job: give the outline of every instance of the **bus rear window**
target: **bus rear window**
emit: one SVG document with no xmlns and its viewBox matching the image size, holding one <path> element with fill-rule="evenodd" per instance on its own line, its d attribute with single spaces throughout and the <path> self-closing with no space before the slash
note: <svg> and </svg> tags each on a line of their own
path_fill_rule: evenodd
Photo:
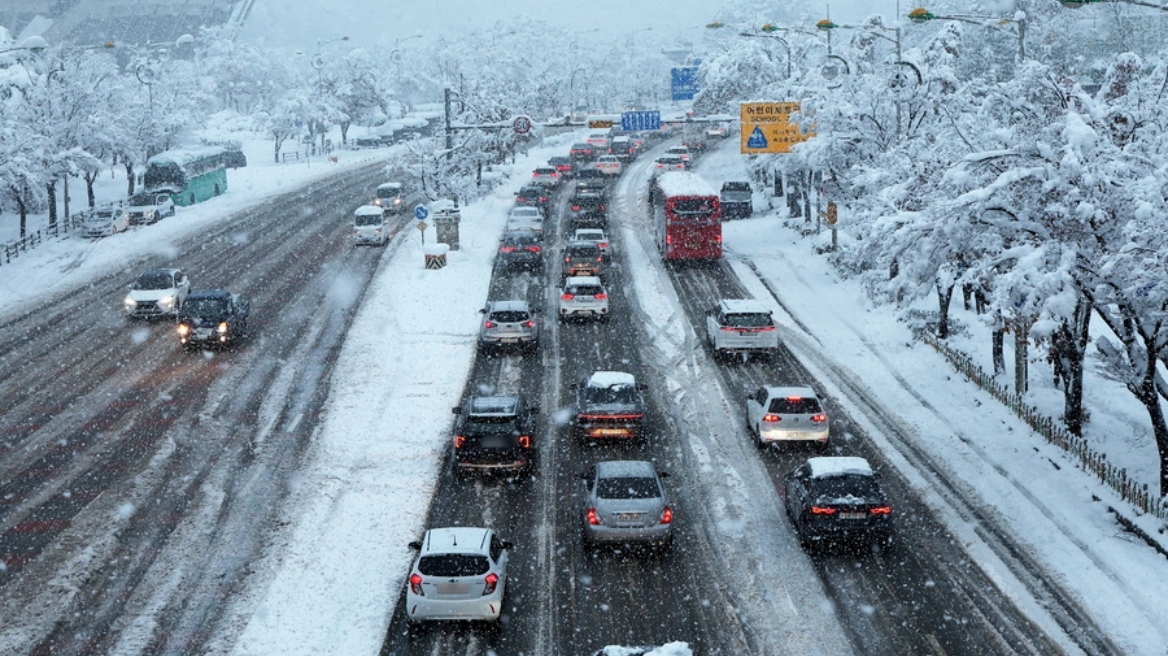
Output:
<svg viewBox="0 0 1168 656">
<path fill-rule="evenodd" d="M 677 198 L 672 200 L 671 210 L 675 213 L 681 215 L 704 215 L 713 212 L 714 208 L 712 198 Z"/>
</svg>

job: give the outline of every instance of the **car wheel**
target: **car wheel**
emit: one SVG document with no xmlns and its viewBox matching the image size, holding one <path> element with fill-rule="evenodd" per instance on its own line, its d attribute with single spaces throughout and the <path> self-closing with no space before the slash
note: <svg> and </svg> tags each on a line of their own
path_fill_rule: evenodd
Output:
<svg viewBox="0 0 1168 656">
<path fill-rule="evenodd" d="M 818 451 L 823 452 L 827 451 L 830 447 L 830 441 L 825 441 L 821 442 L 815 442 L 814 448 Z"/>
</svg>

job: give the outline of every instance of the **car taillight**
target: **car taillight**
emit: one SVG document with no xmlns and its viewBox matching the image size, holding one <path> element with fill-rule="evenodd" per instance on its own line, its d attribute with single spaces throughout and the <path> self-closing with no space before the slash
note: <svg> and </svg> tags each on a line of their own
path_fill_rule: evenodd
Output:
<svg viewBox="0 0 1168 656">
<path fill-rule="evenodd" d="M 521 325 L 526 328 L 532 328 L 536 325 L 535 324 L 534 320 L 528 320 Z"/>
<path fill-rule="evenodd" d="M 601 523 L 599 516 L 594 508 L 589 508 L 587 512 L 586 519 L 588 524 L 596 526 L 600 525 Z"/>
<path fill-rule="evenodd" d="M 524 197 L 517 197 L 517 203 L 522 203 L 527 201 L 528 200 Z"/>
<path fill-rule="evenodd" d="M 599 210 L 604 211 L 606 210 L 606 206 L 604 205 L 600 205 L 599 208 Z"/>
<path fill-rule="evenodd" d="M 409 582 L 411 590 L 415 595 L 424 596 L 422 585 L 423 579 L 420 574 L 415 573 L 410 576 Z"/>
<path fill-rule="evenodd" d="M 604 249 L 608 248 L 608 246 L 607 242 L 598 242 L 598 246 L 602 249 Z"/>
<path fill-rule="evenodd" d="M 482 594 L 485 596 L 493 593 L 497 587 L 499 579 L 498 575 L 494 573 L 489 573 L 484 580 L 484 589 Z"/>
<path fill-rule="evenodd" d="M 813 423 L 823 423 L 827 421 L 827 417 L 825 413 L 820 413 L 812 416 L 810 419 Z"/>
<path fill-rule="evenodd" d="M 756 332 L 772 332 L 776 330 L 776 326 L 766 326 L 760 327 L 755 329 Z"/>
<path fill-rule="evenodd" d="M 815 506 L 811 506 L 810 510 L 812 514 L 821 515 L 833 515 L 838 511 L 834 508 L 828 507 Z"/>
<path fill-rule="evenodd" d="M 498 324 L 494 322 L 490 321 L 486 321 L 484 325 L 486 329 L 491 329 L 496 328 Z"/>
<path fill-rule="evenodd" d="M 572 205 L 571 208 L 572 211 L 578 211 L 580 210 L 580 206 L 578 205 Z"/>
<path fill-rule="evenodd" d="M 517 247 L 508 245 L 506 246 L 501 246 L 500 251 L 505 253 L 509 253 L 513 252 L 517 250 Z"/>
<path fill-rule="evenodd" d="M 466 439 L 464 436 L 459 435 L 454 437 L 454 448 L 459 449 L 464 447 Z"/>
<path fill-rule="evenodd" d="M 574 295 L 566 292 L 561 295 L 561 300 L 565 300 L 565 301 L 574 299 Z"/>
<path fill-rule="evenodd" d="M 732 326 L 722 326 L 719 330 L 726 332 L 736 332 L 740 329 L 739 328 Z"/>
<path fill-rule="evenodd" d="M 596 259 L 597 262 L 601 262 L 603 261 L 602 256 L 598 256 Z"/>
<path fill-rule="evenodd" d="M 549 199 L 546 197 L 540 197 L 539 202 L 543 203 L 547 203 Z"/>
<path fill-rule="evenodd" d="M 762 417 L 762 421 L 768 423 L 776 423 L 781 421 L 780 415 L 767 413 Z"/>
<path fill-rule="evenodd" d="M 662 512 L 659 520 L 659 524 L 671 524 L 673 517 L 673 513 L 670 507 L 666 506 Z"/>
<path fill-rule="evenodd" d="M 528 435 L 522 435 L 518 437 L 518 443 L 521 448 L 531 448 L 531 437 Z"/>
<path fill-rule="evenodd" d="M 606 300 L 607 298 L 607 294 L 605 293 L 594 294 L 593 298 L 597 300 Z"/>
<path fill-rule="evenodd" d="M 564 262 L 566 263 L 570 263 L 571 261 L 571 257 L 569 256 L 565 256 L 564 258 Z"/>
<path fill-rule="evenodd" d="M 543 249 L 539 246 L 527 246 L 526 249 L 529 252 L 536 253 L 540 253 Z"/>
<path fill-rule="evenodd" d="M 870 513 L 874 515 L 890 515 L 891 511 L 891 506 L 883 506 L 879 507 L 874 507 L 870 509 Z"/>
</svg>

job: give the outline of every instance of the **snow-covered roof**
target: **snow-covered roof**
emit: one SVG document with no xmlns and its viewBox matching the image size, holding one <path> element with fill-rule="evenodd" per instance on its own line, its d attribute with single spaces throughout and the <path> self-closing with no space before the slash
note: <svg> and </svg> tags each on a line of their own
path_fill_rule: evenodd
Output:
<svg viewBox="0 0 1168 656">
<path fill-rule="evenodd" d="M 666 196 L 714 196 L 718 195 L 710 184 L 702 177 L 694 173 L 686 171 L 672 171 L 661 174 L 657 179 L 657 185 Z"/>
<path fill-rule="evenodd" d="M 370 205 L 361 205 L 355 211 L 355 215 L 360 216 L 367 216 L 382 215 L 383 211 L 382 208 Z"/>
<path fill-rule="evenodd" d="M 182 165 L 202 157 L 218 155 L 224 152 L 225 148 L 221 146 L 203 146 L 168 150 L 153 156 L 147 161 L 147 165 L 154 164 L 159 164 L 176 163 Z"/>
<path fill-rule="evenodd" d="M 564 281 L 564 285 L 565 289 L 569 285 L 598 286 L 602 286 L 602 282 L 600 278 L 596 276 L 567 276 Z"/>
<path fill-rule="evenodd" d="M 395 190 L 400 191 L 403 187 L 402 183 L 398 182 L 381 183 L 378 187 L 379 190 Z"/>
<path fill-rule="evenodd" d="M 621 461 L 603 461 L 596 464 L 598 471 L 604 478 L 621 477 L 655 477 L 656 473 L 653 464 L 647 461 L 619 460 Z"/>
<path fill-rule="evenodd" d="M 818 478 L 854 474 L 872 476 L 873 472 L 867 460 L 860 457 L 814 457 L 807 460 L 811 470 L 811 477 Z"/>
<path fill-rule="evenodd" d="M 760 301 L 753 299 L 722 299 L 720 303 L 727 313 L 756 313 L 771 314 L 772 310 Z"/>
<path fill-rule="evenodd" d="M 776 398 L 812 398 L 818 396 L 810 386 L 766 386 L 768 394 Z"/>
<path fill-rule="evenodd" d="M 599 371 L 592 374 L 588 382 L 588 387 L 601 387 L 599 388 L 626 386 L 631 386 L 635 385 L 635 377 L 631 374 L 623 372 L 611 371 Z"/>
</svg>

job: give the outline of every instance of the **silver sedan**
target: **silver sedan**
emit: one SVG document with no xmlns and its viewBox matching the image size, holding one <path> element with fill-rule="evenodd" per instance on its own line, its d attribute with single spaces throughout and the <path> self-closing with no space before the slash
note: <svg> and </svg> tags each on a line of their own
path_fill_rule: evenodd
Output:
<svg viewBox="0 0 1168 656">
<path fill-rule="evenodd" d="M 661 480 L 667 473 L 657 471 L 651 463 L 646 461 L 607 461 L 597 463 L 581 474 L 585 487 L 584 502 L 582 512 L 584 547 L 590 547 L 601 543 L 642 544 L 666 550 L 672 545 L 674 513 L 669 499 Z"/>
</svg>

